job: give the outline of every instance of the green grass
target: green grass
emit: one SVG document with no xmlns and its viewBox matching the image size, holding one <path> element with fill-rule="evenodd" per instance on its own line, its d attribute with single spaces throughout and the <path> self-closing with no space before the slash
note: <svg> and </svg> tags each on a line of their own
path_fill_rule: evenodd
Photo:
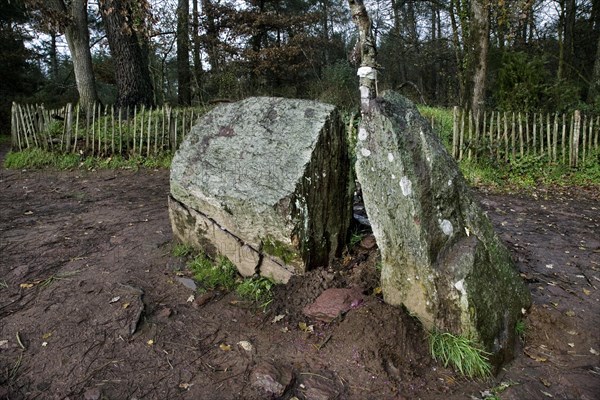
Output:
<svg viewBox="0 0 600 400">
<path fill-rule="evenodd" d="M 236 291 L 240 297 L 254 302 L 265 310 L 273 300 L 273 295 L 272 290 L 275 284 L 274 282 L 267 278 L 263 277 L 256 278 L 251 278 L 245 279 L 236 286 Z"/>
<path fill-rule="evenodd" d="M 459 163 L 462 172 L 469 183 L 475 186 L 486 186 L 500 190 L 507 189 L 528 190 L 541 186 L 600 186 L 600 150 L 587 155 L 586 161 L 582 163 L 576 168 L 571 168 L 563 164 L 550 162 L 547 157 L 531 155 L 505 162 L 494 161 L 487 158 L 481 161 L 463 160 Z"/>
<path fill-rule="evenodd" d="M 453 132 L 453 110 L 444 108 L 421 105 L 417 107 L 422 116 L 431 123 L 433 119 L 433 131 L 440 137 L 447 148 L 451 147 Z"/>
<path fill-rule="evenodd" d="M 462 336 L 456 336 L 446 332 L 432 331 L 429 335 L 429 345 L 432 356 L 436 361 L 440 362 L 446 367 L 450 366 L 458 372 L 469 378 L 484 378 L 490 376 L 491 372 L 491 366 L 488 360 L 490 354 L 479 348 L 477 344 L 470 339 Z"/>
<path fill-rule="evenodd" d="M 517 334 L 520 338 L 524 338 L 525 334 L 526 334 L 527 328 L 525 322 L 522 320 L 521 320 L 517 322 L 515 326 L 515 330 Z"/>
<path fill-rule="evenodd" d="M 228 291 L 234 290 L 242 299 L 254 302 L 257 305 L 264 310 L 268 307 L 273 300 L 273 295 L 272 291 L 275 284 L 272 280 L 264 277 L 254 277 L 245 279 L 241 279 L 235 266 L 232 262 L 225 257 L 220 256 L 213 260 L 204 254 L 199 254 L 187 263 L 188 268 L 192 271 L 194 279 L 199 283 L 200 291 L 214 290 L 217 289 Z M 176 244 L 173 249 L 173 256 L 182 257 L 191 255 L 193 251 L 189 246 L 182 244 Z"/>
<path fill-rule="evenodd" d="M 360 243 L 363 238 L 364 238 L 365 234 L 360 232 L 353 232 L 350 238 L 350 248 L 352 248 L 359 243 Z"/>
<path fill-rule="evenodd" d="M 194 279 L 198 281 L 205 290 L 209 290 L 220 289 L 230 291 L 236 287 L 236 281 L 238 276 L 236 267 L 225 257 L 219 256 L 214 262 L 204 254 L 199 254 L 188 264 L 188 268 L 194 273 Z"/>
<path fill-rule="evenodd" d="M 189 245 L 181 243 L 178 243 L 173 246 L 172 253 L 173 257 L 185 257 L 189 256 L 193 253 L 194 249 Z"/>
<path fill-rule="evenodd" d="M 169 169 L 172 159 L 172 155 L 168 154 L 148 157 L 135 156 L 127 158 L 119 155 L 107 158 L 91 157 L 87 157 L 83 159 L 78 154 L 64 154 L 52 152 L 38 148 L 31 148 L 18 152 L 9 152 L 6 157 L 4 163 L 4 167 L 8 169 L 37 169 L 52 168 L 60 170 L 85 169 L 129 169 L 148 168 L 153 169 L 162 168 Z"/>
</svg>

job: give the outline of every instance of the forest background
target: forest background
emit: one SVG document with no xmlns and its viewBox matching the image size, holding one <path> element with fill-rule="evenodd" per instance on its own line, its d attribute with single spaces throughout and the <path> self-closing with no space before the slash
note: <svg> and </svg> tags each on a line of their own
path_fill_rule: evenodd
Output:
<svg viewBox="0 0 600 400">
<path fill-rule="evenodd" d="M 345 0 L 95 0 L 3 0 L 0 4 L 0 130 L 8 134 L 11 102 L 43 103 L 48 109 L 79 101 L 83 108 L 95 102 L 125 106 L 198 105 L 225 100 L 237 100 L 254 94 L 317 99 L 349 109 L 358 108 L 356 68 L 360 65 L 360 54 L 356 46 L 356 32 Z M 420 104 L 444 107 L 458 105 L 476 112 L 485 109 L 522 112 L 566 112 L 577 109 L 596 116 L 600 110 L 600 0 L 371 0 L 366 2 L 372 18 L 380 67 L 379 90 L 394 88 Z"/>
</svg>

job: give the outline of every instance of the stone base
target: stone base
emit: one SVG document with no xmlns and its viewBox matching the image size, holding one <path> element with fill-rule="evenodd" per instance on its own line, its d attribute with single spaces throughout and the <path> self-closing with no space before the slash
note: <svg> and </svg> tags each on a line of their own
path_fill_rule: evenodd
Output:
<svg viewBox="0 0 600 400">
<path fill-rule="evenodd" d="M 294 273 L 294 269 L 287 266 L 280 260 L 262 253 L 257 249 L 247 244 L 203 214 L 186 206 L 173 198 L 169 195 L 169 214 L 174 235 L 179 241 L 186 243 L 212 257 L 219 255 L 227 257 L 237 268 L 239 273 L 245 277 L 250 277 L 256 274 L 269 278 L 278 283 L 286 283 Z"/>
</svg>

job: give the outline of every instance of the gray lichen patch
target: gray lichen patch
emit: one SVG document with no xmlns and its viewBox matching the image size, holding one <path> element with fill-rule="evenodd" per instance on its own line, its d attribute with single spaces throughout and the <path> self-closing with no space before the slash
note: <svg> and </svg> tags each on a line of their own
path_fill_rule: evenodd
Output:
<svg viewBox="0 0 600 400">
<path fill-rule="evenodd" d="M 308 268 L 327 265 L 343 246 L 350 218 L 349 175 L 349 161 L 343 124 L 334 106 L 312 101 L 263 97 L 247 99 L 241 102 L 221 105 L 200 119 L 187 136 L 174 158 L 171 170 L 171 196 L 188 210 L 205 216 L 217 226 L 264 256 L 265 263 L 283 265 L 283 277 L 290 272 L 301 273 Z M 174 229 L 185 230 L 179 227 L 184 221 L 173 225 Z M 255 267 L 262 270 L 261 261 Z"/>
</svg>

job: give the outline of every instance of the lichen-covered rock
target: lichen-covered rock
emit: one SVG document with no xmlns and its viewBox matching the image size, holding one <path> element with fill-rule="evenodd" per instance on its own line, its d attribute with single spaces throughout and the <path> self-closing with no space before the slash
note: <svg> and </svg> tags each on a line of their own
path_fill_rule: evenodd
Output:
<svg viewBox="0 0 600 400">
<path fill-rule="evenodd" d="M 365 205 L 382 257 L 382 289 L 385 301 L 394 305 L 403 305 L 429 329 L 437 329 L 471 337 L 480 342 L 493 356 L 492 361 L 498 364 L 512 356 L 515 333 L 515 323 L 530 303 L 530 296 L 519 276 L 508 252 L 495 233 L 490 222 L 474 199 L 458 167 L 412 103 L 396 93 L 388 92 L 381 97 L 372 101 L 370 111 L 359 129 L 357 148 L 357 176 L 362 188 Z"/>
<path fill-rule="evenodd" d="M 344 243 L 350 218 L 349 175 L 349 162 L 343 125 L 334 106 L 306 100 L 274 98 L 250 98 L 243 101 L 219 106 L 200 119 L 189 133 L 174 157 L 171 170 L 170 216 L 175 236 L 182 241 L 199 247 L 211 255 L 220 254 L 227 256 L 244 276 L 258 273 L 284 283 L 292 274 L 302 273 L 309 268 L 327 265 L 339 251 Z"/>
</svg>

